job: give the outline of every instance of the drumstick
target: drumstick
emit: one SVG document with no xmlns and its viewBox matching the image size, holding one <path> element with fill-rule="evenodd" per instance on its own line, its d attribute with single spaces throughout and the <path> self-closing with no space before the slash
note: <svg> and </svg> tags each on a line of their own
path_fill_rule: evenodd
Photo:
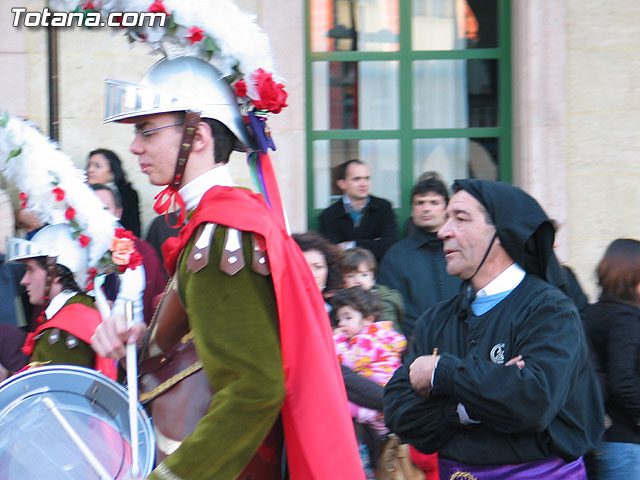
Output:
<svg viewBox="0 0 640 480">
<path fill-rule="evenodd" d="M 129 414 L 130 430 L 132 454 L 132 461 L 131 474 L 136 478 L 139 474 L 139 453 L 137 415 L 138 395 L 137 372 L 137 346 L 134 342 L 126 345 L 127 388 L 128 392 Z M 133 301 L 127 300 L 125 304 L 125 316 L 127 323 L 127 327 L 131 328 L 135 322 L 133 318 Z"/>
<path fill-rule="evenodd" d="M 113 480 L 113 477 L 111 477 L 104 467 L 91 451 L 88 447 L 58 409 L 53 400 L 49 397 L 43 397 L 42 401 L 48 409 L 52 412 L 54 416 L 78 448 L 84 457 L 99 477 L 102 480 Z"/>
</svg>

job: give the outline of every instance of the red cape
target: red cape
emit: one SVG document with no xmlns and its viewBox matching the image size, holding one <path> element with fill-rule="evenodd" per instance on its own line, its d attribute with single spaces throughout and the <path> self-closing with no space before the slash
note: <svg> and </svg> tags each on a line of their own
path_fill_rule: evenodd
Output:
<svg viewBox="0 0 640 480">
<path fill-rule="evenodd" d="M 295 241 L 283 230 L 262 197 L 243 189 L 216 186 L 207 191 L 190 220 L 182 229 L 178 237 L 168 239 L 163 246 L 166 270 L 173 275 L 178 257 L 199 224 L 211 222 L 239 230 L 253 232 L 265 239 L 279 313 L 281 344 L 286 393 L 282 414 L 290 475 L 292 479 L 319 480 L 360 480 L 364 477 L 342 377 L 332 339 L 332 333 L 322 297 L 315 283 L 308 265 Z"/>
<path fill-rule="evenodd" d="M 91 339 L 97 327 L 102 320 L 97 310 L 83 304 L 78 303 L 74 303 L 63 307 L 64 311 L 64 315 L 54 315 L 51 319 L 44 322 L 37 327 L 36 330 L 28 334 L 22 349 L 23 353 L 30 356 L 35 346 L 35 337 L 47 329 L 57 328 L 73 335 L 89 345 L 91 344 Z M 117 370 L 114 361 L 96 355 L 94 369 L 102 373 L 111 379 L 116 380 Z"/>
</svg>

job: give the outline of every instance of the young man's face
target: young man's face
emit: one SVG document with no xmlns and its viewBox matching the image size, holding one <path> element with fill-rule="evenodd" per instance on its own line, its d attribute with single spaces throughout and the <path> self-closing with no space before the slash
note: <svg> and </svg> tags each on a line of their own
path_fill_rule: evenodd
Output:
<svg viewBox="0 0 640 480">
<path fill-rule="evenodd" d="M 413 221 L 416 226 L 430 232 L 436 232 L 441 228 L 445 221 L 446 203 L 443 196 L 434 192 L 426 192 L 426 193 L 415 195 L 412 200 L 412 212 L 411 216 Z"/>
<path fill-rule="evenodd" d="M 365 264 L 361 262 L 358 266 L 357 270 L 344 274 L 344 288 L 350 288 L 355 286 L 359 286 L 365 290 L 369 290 L 375 285 L 375 276 L 372 270 Z"/>
<path fill-rule="evenodd" d="M 350 306 L 342 306 L 336 312 L 336 318 L 338 325 L 336 332 L 345 335 L 349 338 L 352 338 L 359 333 L 360 333 L 365 326 L 373 322 L 369 317 L 363 317 L 362 313 Z"/>
<path fill-rule="evenodd" d="M 43 298 L 45 294 L 46 276 L 46 269 L 41 266 L 34 258 L 21 261 L 25 266 L 25 272 L 19 284 L 25 287 L 28 295 L 29 301 L 32 305 L 42 305 L 44 302 Z"/>
<path fill-rule="evenodd" d="M 350 200 L 355 201 L 365 200 L 368 196 L 370 191 L 370 176 L 369 169 L 366 165 L 357 163 L 353 163 L 349 164 L 345 173 L 345 179 L 338 180 L 337 184 L 344 194 L 348 196 Z"/>
<path fill-rule="evenodd" d="M 166 113 L 138 117 L 135 122 L 136 134 L 130 146 L 130 151 L 138 156 L 138 162 L 143 173 L 148 175 L 150 183 L 157 185 L 167 185 L 173 181 L 176 162 L 182 137 L 182 126 L 173 124 L 180 123 L 175 115 Z M 143 131 L 166 126 L 167 127 L 144 134 Z"/>
</svg>

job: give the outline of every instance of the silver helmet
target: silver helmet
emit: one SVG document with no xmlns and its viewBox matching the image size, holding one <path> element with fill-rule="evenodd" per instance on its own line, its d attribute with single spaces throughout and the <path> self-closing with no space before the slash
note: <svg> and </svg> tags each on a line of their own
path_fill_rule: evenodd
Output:
<svg viewBox="0 0 640 480">
<path fill-rule="evenodd" d="M 199 112 L 202 118 L 215 119 L 227 126 L 236 137 L 235 150 L 244 151 L 251 150 L 252 144 L 239 109 L 235 94 L 220 72 L 211 64 L 193 56 L 180 56 L 173 58 L 160 60 L 150 69 L 139 83 L 124 82 L 110 79 L 106 81 L 106 107 L 105 122 L 116 122 L 132 123 L 136 117 L 153 114 L 186 111 Z"/>
<path fill-rule="evenodd" d="M 65 223 L 45 226 L 34 235 L 31 240 L 14 237 L 8 239 L 6 258 L 8 262 L 12 262 L 40 257 L 51 257 L 56 259 L 56 264 L 64 266 L 71 271 L 78 286 L 85 288 L 88 272 L 88 250 L 80 246 L 79 242 L 72 237 L 69 226 Z"/>
</svg>

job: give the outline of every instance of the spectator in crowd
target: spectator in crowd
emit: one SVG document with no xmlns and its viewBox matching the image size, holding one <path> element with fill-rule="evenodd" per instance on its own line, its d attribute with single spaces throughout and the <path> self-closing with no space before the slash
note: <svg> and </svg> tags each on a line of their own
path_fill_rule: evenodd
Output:
<svg viewBox="0 0 640 480">
<path fill-rule="evenodd" d="M 24 266 L 20 264 L 5 262 L 6 246 L 8 238 L 15 236 L 15 219 L 13 206 L 10 198 L 4 189 L 0 189 L 0 324 L 6 324 L 19 327 L 25 327 L 27 324 L 26 318 L 32 313 L 27 302 L 22 301 L 25 294 L 24 288 L 19 285 L 20 279 L 24 273 Z"/>
<path fill-rule="evenodd" d="M 341 279 L 339 267 L 339 261 L 342 255 L 341 250 L 317 232 L 308 232 L 304 233 L 293 234 L 292 237 L 296 242 L 300 248 L 310 268 L 317 286 L 325 300 L 325 307 L 329 313 L 331 310 L 331 305 L 327 301 L 331 296 L 335 290 L 341 287 Z"/>
<path fill-rule="evenodd" d="M 400 292 L 405 303 L 406 313 L 401 332 L 411 338 L 417 318 L 430 307 L 441 301 L 449 299 L 459 291 L 460 285 L 459 279 L 447 273 L 445 258 L 442 247 L 442 241 L 437 235 L 445 220 L 445 213 L 449 197 L 446 186 L 437 179 L 429 178 L 416 184 L 412 191 L 412 222 L 415 227 L 412 235 L 403 239 L 391 247 L 380 264 L 378 278 L 380 283 Z"/>
<path fill-rule="evenodd" d="M 128 269 L 122 274 L 113 274 L 107 277 L 107 286 L 109 279 L 115 279 L 119 285 L 107 298 L 114 302 L 113 310 L 124 314 L 124 305 L 127 300 L 133 301 L 134 321 L 143 321 L 148 325 L 151 320 L 156 305 L 165 288 L 167 281 L 167 277 L 155 250 L 149 243 L 135 236 L 134 241 L 136 250 L 142 255 L 143 264 L 135 269 Z M 121 200 L 117 191 L 103 184 L 92 184 L 91 188 L 104 204 L 107 211 L 116 217 L 120 219 L 123 210 Z"/>
<path fill-rule="evenodd" d="M 156 216 L 149 225 L 145 239 L 150 244 L 153 246 L 162 262 L 164 265 L 164 257 L 162 251 L 162 245 L 168 238 L 177 237 L 180 231 L 180 227 L 178 224 L 178 216 L 176 212 L 170 212 L 165 215 Z"/>
<path fill-rule="evenodd" d="M 439 452 L 440 478 L 449 478 L 457 472 L 480 479 L 544 478 L 548 479 L 587 479 L 582 456 L 598 443 L 603 432 L 604 411 L 598 381 L 589 362 L 587 344 L 576 307 L 555 285 L 562 286 L 563 278 L 553 252 L 554 229 L 548 218 L 535 200 L 519 189 L 503 183 L 468 179 L 454 181 L 454 195 L 447 206 L 447 220 L 438 233 L 444 244 L 448 272 L 464 281 L 462 291 L 453 298 L 433 306 L 417 324 L 412 348 L 405 366 L 400 367 L 385 388 L 385 422 L 390 429 L 424 453 Z"/>
<path fill-rule="evenodd" d="M 599 480 L 615 480 L 640 478 L 640 241 L 633 239 L 616 239 L 608 247 L 597 268 L 597 272 L 601 293 L 598 303 L 589 306 L 583 314 L 586 330 L 592 346 L 595 363 L 601 370 L 601 383 L 606 401 L 606 413 L 610 421 L 601 446 L 594 457 L 597 475 Z"/>
<path fill-rule="evenodd" d="M 376 284 L 376 277 L 377 263 L 374 256 L 369 250 L 357 247 L 345 251 L 340 261 L 340 268 L 342 276 L 342 284 L 343 288 L 349 288 L 358 286 L 367 291 L 371 291 L 377 300 L 379 309 L 378 316 L 378 320 L 383 321 L 392 321 L 395 330 L 401 332 L 401 323 L 404 319 L 404 306 L 402 298 L 399 292 L 382 285 Z"/>
<path fill-rule="evenodd" d="M 337 325 L 335 330 L 334 341 L 339 361 L 343 365 L 384 387 L 393 373 L 401 364 L 401 355 L 406 345 L 406 338 L 394 330 L 391 321 L 378 321 L 378 305 L 374 294 L 358 286 L 339 290 L 332 298 L 333 312 Z M 384 425 L 381 411 L 364 408 L 350 402 L 351 414 L 355 421 L 361 424 L 371 425 L 380 436 L 389 432 Z M 367 453 L 362 460 L 365 471 L 370 472 L 375 468 L 380 449 L 380 439 L 371 446 L 367 445 Z"/>
<path fill-rule="evenodd" d="M 140 237 L 141 231 L 139 208 L 139 199 L 138 194 L 128 182 L 119 157 L 111 150 L 100 148 L 90 152 L 86 171 L 87 177 L 87 182 L 89 185 L 98 184 L 113 185 L 117 189 L 121 199 L 123 207 L 122 215 L 120 222 L 124 228 L 132 232 L 136 237 Z"/>
<path fill-rule="evenodd" d="M 15 224 L 13 207 L 9 196 L 4 190 L 0 189 L 0 306 L 0 380 L 4 379 L 11 372 L 19 370 L 28 362 L 28 356 L 22 353 L 21 349 L 27 332 L 19 328 L 26 325 L 25 314 L 21 299 L 19 282 L 25 270 L 21 264 L 5 263 L 6 243 L 9 238 L 15 235 Z"/>
<path fill-rule="evenodd" d="M 567 294 L 574 302 L 579 311 L 582 312 L 588 307 L 588 300 L 581 287 L 576 276 L 571 268 L 563 262 L 560 266 L 565 278 L 565 290 Z M 557 240 L 557 233 L 560 228 L 560 224 L 554 219 L 551 220 L 556 232 L 556 240 L 554 243 L 554 249 L 558 247 Z"/>
<path fill-rule="evenodd" d="M 373 252 L 378 262 L 387 250 L 397 239 L 397 226 L 391 203 L 387 200 L 370 195 L 370 174 L 368 166 L 358 159 L 352 159 L 338 166 L 338 176 L 337 185 L 342 192 L 342 198 L 323 211 L 319 216 L 320 232 L 329 240 L 340 245 L 344 249 L 357 246 L 365 248 Z"/>
</svg>

